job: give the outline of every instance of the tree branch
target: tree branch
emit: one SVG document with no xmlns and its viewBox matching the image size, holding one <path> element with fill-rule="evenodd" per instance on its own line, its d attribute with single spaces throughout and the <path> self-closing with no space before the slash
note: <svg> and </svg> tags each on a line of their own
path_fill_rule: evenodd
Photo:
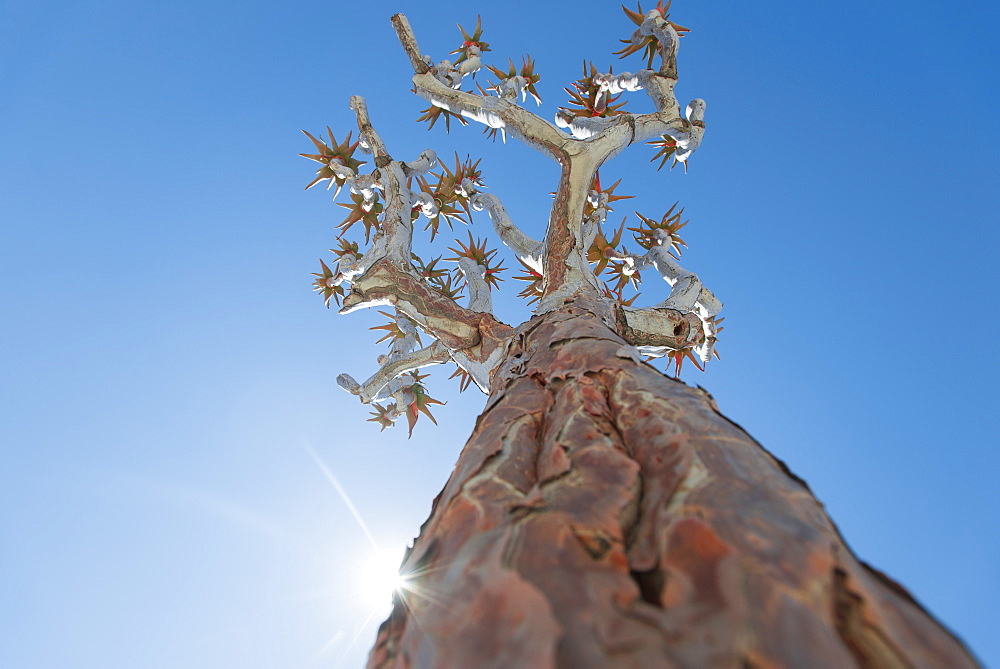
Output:
<svg viewBox="0 0 1000 669">
<path fill-rule="evenodd" d="M 536 311 L 540 313 L 559 308 L 564 301 L 581 292 L 588 292 L 596 295 L 600 293 L 600 287 L 586 260 L 587 246 L 584 239 L 583 216 L 591 185 L 599 163 L 590 147 L 590 143 L 579 142 L 573 146 L 571 158 L 563 167 L 550 215 L 545 238 L 543 260 L 544 294 Z"/>
<path fill-rule="evenodd" d="M 485 280 L 486 268 L 471 258 L 462 256 L 458 260 L 458 265 L 469 290 L 469 309 L 477 312 L 492 313 L 492 301 L 490 289 Z"/>
<path fill-rule="evenodd" d="M 704 363 L 711 357 L 716 339 L 715 317 L 720 313 L 723 305 L 713 293 L 706 288 L 696 274 L 685 269 L 673 258 L 663 243 L 667 236 L 663 231 L 657 231 L 658 244 L 649 249 L 645 255 L 625 254 L 611 250 L 605 251 L 609 256 L 633 265 L 635 271 L 640 271 L 653 267 L 671 287 L 671 292 L 665 300 L 649 308 L 625 310 L 630 319 L 630 325 L 638 332 L 655 332 L 670 324 L 658 323 L 660 316 L 656 315 L 653 321 L 648 320 L 649 314 L 659 314 L 666 311 L 673 311 L 690 316 L 696 315 L 700 323 L 700 336 L 689 335 L 687 345 L 696 344 L 696 351 Z M 651 344 L 644 334 L 640 337 L 642 345 L 675 347 L 666 344 Z M 630 339 L 635 344 L 641 343 Z"/>
<path fill-rule="evenodd" d="M 474 210 L 480 211 L 485 209 L 489 214 L 495 230 L 503 243 L 514 252 L 516 256 L 526 264 L 540 272 L 542 271 L 541 259 L 543 243 L 535 240 L 526 235 L 513 223 L 499 198 L 492 194 L 476 192 L 471 201 Z"/>
<path fill-rule="evenodd" d="M 392 16 L 390 20 L 396 32 L 398 38 L 405 52 L 410 60 L 411 66 L 416 74 L 422 74 L 428 72 L 431 68 L 430 64 L 424 59 L 420 52 L 415 36 L 406 16 L 401 13 Z"/>
<path fill-rule="evenodd" d="M 452 349 L 474 347 L 480 342 L 478 327 L 483 314 L 462 307 L 450 298 L 429 286 L 415 275 L 408 260 L 404 263 L 390 258 L 383 258 L 368 267 L 366 271 L 354 281 L 349 292 L 345 295 L 340 313 L 345 314 L 366 307 L 385 305 L 392 305 L 407 315 L 429 333 Z"/>
<path fill-rule="evenodd" d="M 358 396 L 362 403 L 366 404 L 388 398 L 395 390 L 394 388 L 387 394 L 380 394 L 394 379 L 403 374 L 425 367 L 438 364 L 443 364 L 451 360 L 451 354 L 441 342 L 437 341 L 425 348 L 403 354 L 390 355 L 388 360 L 381 366 L 377 372 L 364 382 L 360 384 L 347 374 L 342 374 L 337 377 L 337 383 L 350 393 Z"/>
<path fill-rule="evenodd" d="M 425 149 L 420 155 L 416 161 L 407 162 L 403 164 L 403 169 L 404 175 L 408 178 L 425 174 L 432 169 L 437 163 L 437 159 L 436 152 L 431 149 Z"/>
<path fill-rule="evenodd" d="M 526 144 L 560 161 L 565 143 L 570 140 L 553 125 L 509 100 L 459 91 L 436 78 L 434 70 L 420 53 L 415 36 L 407 19 L 403 14 L 396 14 L 391 19 L 401 45 L 409 58 L 415 74 L 412 80 L 419 95 L 438 107 L 474 120 L 490 127 L 503 129 Z"/>
<path fill-rule="evenodd" d="M 371 173 L 375 178 L 375 183 L 381 187 L 386 199 L 380 231 L 372 248 L 366 256 L 374 254 L 368 262 L 374 262 L 387 255 L 397 259 L 409 260 L 412 243 L 412 195 L 407 185 L 407 178 L 402 164 L 392 160 L 383 141 L 372 125 L 369 117 L 366 103 L 363 97 L 355 95 L 351 97 L 350 106 L 356 115 L 362 143 L 362 149 L 372 152 L 376 169 Z"/>
<path fill-rule="evenodd" d="M 701 344 L 706 340 L 700 319 L 693 313 L 683 313 L 677 310 L 657 307 L 641 308 L 621 307 L 618 312 L 618 331 L 628 342 L 638 347 L 678 349 Z"/>
</svg>

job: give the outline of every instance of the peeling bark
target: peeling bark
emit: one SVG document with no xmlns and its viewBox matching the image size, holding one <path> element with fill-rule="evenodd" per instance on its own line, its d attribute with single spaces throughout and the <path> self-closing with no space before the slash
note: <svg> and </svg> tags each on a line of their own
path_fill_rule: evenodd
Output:
<svg viewBox="0 0 1000 669">
<path fill-rule="evenodd" d="M 519 328 L 493 380 L 489 402 L 402 567 L 407 582 L 369 657 L 369 667 L 797 667 L 841 669 L 851 667 L 975 667 L 976 661 L 958 639 L 938 623 L 899 586 L 856 559 L 807 487 L 736 425 L 718 413 L 708 393 L 690 388 L 622 352 L 629 344 L 591 306 L 579 301 L 535 318 Z"/>
</svg>

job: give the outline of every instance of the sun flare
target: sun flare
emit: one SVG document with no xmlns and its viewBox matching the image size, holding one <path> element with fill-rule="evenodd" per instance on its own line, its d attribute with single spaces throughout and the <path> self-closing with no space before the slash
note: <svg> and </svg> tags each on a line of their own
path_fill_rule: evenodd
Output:
<svg viewBox="0 0 1000 669">
<path fill-rule="evenodd" d="M 392 596 L 394 592 L 402 589 L 405 584 L 405 579 L 399 572 L 400 565 L 402 560 L 402 553 L 393 551 L 380 551 L 371 553 L 358 567 L 356 585 L 360 602 L 368 609 L 383 611 L 387 614 L 392 605 Z"/>
</svg>

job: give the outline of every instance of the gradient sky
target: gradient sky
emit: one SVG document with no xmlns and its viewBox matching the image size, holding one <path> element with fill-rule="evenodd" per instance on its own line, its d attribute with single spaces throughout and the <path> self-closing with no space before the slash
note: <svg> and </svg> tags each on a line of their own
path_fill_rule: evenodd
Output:
<svg viewBox="0 0 1000 669">
<path fill-rule="evenodd" d="M 432 372 L 430 393 L 449 402 L 407 440 L 404 425 L 379 434 L 362 406 L 333 383 L 340 371 L 363 379 L 375 369 L 377 315 L 327 312 L 309 285 L 343 215 L 325 192 L 301 190 L 314 173 L 302 129 L 343 133 L 355 127 L 347 99 L 361 93 L 395 158 L 412 159 L 424 148 L 482 156 L 485 181 L 523 228 L 540 237 L 557 173 L 554 164 L 513 142 L 492 144 L 474 127 L 430 131 L 412 122 L 426 104 L 409 93 L 409 67 L 387 19 L 397 10 L 408 13 L 423 50 L 440 60 L 482 12 L 491 63 L 535 56 L 545 117 L 549 119 L 586 58 L 605 70 L 632 27 L 614 3 L 506 2 L 507 10 L 463 3 L 267 3 L 8 0 L 0 9 L 0 292 L 6 315 L 0 337 L 0 444 L 0 664 L 4 667 L 353 667 L 361 665 L 386 606 L 373 614 L 357 583 L 376 550 L 395 556 L 414 537 L 449 472 L 485 398 Z M 615 211 L 657 216 L 679 199 L 689 219 L 684 260 L 726 304 L 720 361 L 682 376 L 712 391 L 722 409 L 808 482 L 859 556 L 903 583 L 988 665 L 1000 666 L 996 627 L 1000 557 L 996 316 L 998 8 L 987 2 L 677 2 L 671 18 L 692 29 L 681 46 L 679 97 L 707 99 L 707 135 L 687 174 L 652 169 L 652 149 L 637 146 L 601 171 L 637 197 Z M 507 289 L 497 311 L 509 323 L 528 317 Z M 640 68 L 635 58 L 614 63 L 616 72 Z M 666 294 L 649 276 L 649 299 Z"/>
</svg>

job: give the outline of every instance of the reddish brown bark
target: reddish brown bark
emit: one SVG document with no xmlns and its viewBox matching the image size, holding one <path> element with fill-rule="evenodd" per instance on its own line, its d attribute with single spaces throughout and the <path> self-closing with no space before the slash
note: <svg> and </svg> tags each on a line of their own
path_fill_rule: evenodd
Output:
<svg viewBox="0 0 1000 669">
<path fill-rule="evenodd" d="M 625 341 L 584 307 L 571 306 L 534 319 L 522 329 L 494 381 L 491 397 L 403 567 L 411 582 L 380 630 L 368 667 L 540 668 L 545 667 L 797 667 L 842 669 L 850 667 L 974 667 L 977 663 L 965 647 L 895 583 L 856 559 L 806 485 L 743 431 L 719 413 L 709 395 L 671 379 L 631 356 Z"/>
</svg>

